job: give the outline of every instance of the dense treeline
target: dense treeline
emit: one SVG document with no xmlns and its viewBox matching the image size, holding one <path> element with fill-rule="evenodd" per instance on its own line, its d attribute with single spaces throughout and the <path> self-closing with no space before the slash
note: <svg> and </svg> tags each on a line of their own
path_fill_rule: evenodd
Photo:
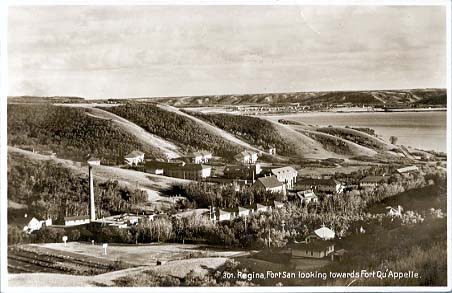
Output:
<svg viewBox="0 0 452 293">
<path fill-rule="evenodd" d="M 195 182 L 184 185 L 174 186 L 174 192 L 188 199 L 189 201 L 194 203 L 194 207 L 202 208 L 206 208 L 210 206 L 225 208 L 234 208 L 240 205 L 244 205 L 256 203 L 260 203 L 272 200 L 284 201 L 288 198 L 282 193 L 278 193 L 266 192 L 255 190 L 249 187 L 243 187 L 240 191 L 236 191 L 234 185 L 221 185 L 203 182 Z"/>
<path fill-rule="evenodd" d="M 215 154 L 220 156 L 231 157 L 240 151 L 238 147 L 218 136 L 210 132 L 189 118 L 164 110 L 153 104 L 147 103 L 131 103 L 105 109 L 130 121 L 142 127 L 149 132 L 174 142 L 183 148 L 187 151 L 193 151 L 203 149 L 211 151 Z"/>
<path fill-rule="evenodd" d="M 333 127 L 327 127 L 325 128 L 318 128 L 317 131 L 320 132 L 326 133 L 337 137 L 350 141 L 363 146 L 378 150 L 380 150 L 384 149 L 385 143 L 381 142 L 376 139 L 371 139 L 363 135 L 360 135 L 351 131 L 348 129 L 344 129 Z"/>
<path fill-rule="evenodd" d="M 80 160 L 85 160 L 87 155 L 91 155 L 101 158 L 104 164 L 119 164 L 123 162 L 125 155 L 136 149 L 142 150 L 151 156 L 160 156 L 158 151 L 147 146 L 144 146 L 133 137 L 109 121 L 95 118 L 87 115 L 85 109 L 56 106 L 45 104 L 8 104 L 8 144 L 23 146 L 45 146 L 56 152 L 58 157 Z"/>
<path fill-rule="evenodd" d="M 214 125 L 243 139 L 253 145 L 266 149 L 270 147 L 276 147 L 278 153 L 285 155 L 293 154 L 291 146 L 283 141 L 284 140 L 272 124 L 272 123 L 266 120 L 255 117 L 239 115 L 223 114 L 207 114 L 195 112 L 189 112 L 189 113 Z"/>
<path fill-rule="evenodd" d="M 51 161 L 35 161 L 24 158 L 17 154 L 10 153 L 8 156 L 8 199 L 17 203 L 26 205 L 30 215 L 40 219 L 47 219 L 48 217 L 61 220 L 66 216 L 89 215 L 89 185 L 87 176 L 76 176 L 68 169 Z M 120 213 L 129 212 L 133 206 L 146 200 L 147 196 L 145 192 L 140 190 L 133 190 L 120 186 L 117 181 L 95 182 L 94 191 L 95 189 L 96 209 L 97 217 L 107 216 Z"/>
<path fill-rule="evenodd" d="M 328 151 L 331 151 L 335 153 L 340 154 L 348 155 L 352 153 L 350 147 L 345 141 L 335 137 L 331 135 L 324 134 L 320 132 L 306 131 L 304 131 L 300 130 L 300 132 L 317 141 Z"/>
</svg>

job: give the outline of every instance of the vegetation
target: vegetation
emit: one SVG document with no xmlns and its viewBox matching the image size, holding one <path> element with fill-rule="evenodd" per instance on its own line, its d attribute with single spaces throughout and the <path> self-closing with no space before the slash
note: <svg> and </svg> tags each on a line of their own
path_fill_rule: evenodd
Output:
<svg viewBox="0 0 452 293">
<path fill-rule="evenodd" d="M 215 105 L 236 105 L 267 104 L 273 105 L 295 103 L 299 103 L 303 105 L 318 105 L 322 103 L 323 107 L 330 106 L 348 104 L 352 106 L 371 105 L 379 106 L 388 105 L 396 105 L 400 107 L 406 107 L 417 106 L 416 104 L 421 97 L 421 105 L 436 102 L 446 105 L 447 101 L 446 89 L 409 89 L 405 90 L 385 90 L 363 91 L 341 91 L 319 92 L 297 92 L 275 93 L 255 94 L 233 95 L 200 96 L 188 97 L 179 97 L 161 98 L 160 101 L 172 105 L 180 107 L 186 106 Z M 426 99 L 431 97 L 431 100 Z"/>
<path fill-rule="evenodd" d="M 216 286 L 253 286 L 254 284 L 248 281 L 235 279 L 231 281 L 224 277 L 225 273 L 236 275 L 239 267 L 239 263 L 229 259 L 225 264 L 216 270 L 208 273 L 209 274 L 203 274 L 197 273 L 192 270 L 182 278 L 172 276 L 164 275 L 152 270 L 147 271 L 131 276 L 122 277 L 114 281 L 116 286 L 121 287 L 158 287 L 181 286 L 191 286 L 196 287 L 207 286 L 211 287 Z"/>
<path fill-rule="evenodd" d="M 258 146 L 264 149 L 268 149 L 270 147 L 276 147 L 278 153 L 285 155 L 289 155 L 293 153 L 291 146 L 287 144 L 275 128 L 272 123 L 266 120 L 255 117 L 239 115 L 223 114 L 205 114 L 197 112 L 190 112 L 190 114 L 202 119 L 218 127 L 239 137 L 253 145 Z"/>
<path fill-rule="evenodd" d="M 67 216 L 88 215 L 89 189 L 89 185 L 87 176 L 80 177 L 75 175 L 68 169 L 51 161 L 37 161 L 31 160 L 11 152 L 8 156 L 8 198 L 15 202 L 27 205 L 29 214 L 37 218 L 42 219 L 52 218 L 62 220 Z M 107 216 L 120 213 L 129 212 L 133 206 L 146 200 L 147 196 L 145 192 L 140 190 L 133 190 L 120 186 L 117 181 L 96 182 L 95 180 L 94 184 L 97 212 L 98 217 Z"/>
<path fill-rule="evenodd" d="M 383 149 L 385 145 L 384 143 L 376 139 L 370 138 L 366 135 L 356 131 L 344 128 L 328 127 L 323 128 L 316 129 L 319 132 L 326 133 L 335 136 L 352 142 L 360 145 L 374 149 L 379 150 Z"/>
<path fill-rule="evenodd" d="M 203 182 L 195 182 L 188 184 L 175 186 L 172 192 L 180 195 L 186 198 L 190 201 L 194 203 L 193 207 L 204 208 L 211 206 L 226 208 L 233 208 L 239 205 L 245 205 L 255 203 L 265 202 L 270 200 L 285 201 L 287 198 L 281 193 L 276 193 L 256 191 L 249 187 L 242 188 L 242 191 L 235 191 L 235 187 L 232 185 L 220 185 Z"/>
<path fill-rule="evenodd" d="M 203 149 L 211 151 L 220 156 L 231 157 L 240 151 L 238 147 L 218 136 L 211 133 L 197 123 L 190 119 L 181 115 L 164 110 L 154 104 L 148 103 L 129 103 L 121 106 L 107 108 L 105 109 L 130 121 L 142 127 L 147 131 L 163 138 L 174 142 L 183 148 L 187 151 L 191 151 Z"/>
<path fill-rule="evenodd" d="M 338 154 L 351 154 L 351 150 L 349 146 L 345 141 L 330 135 L 325 134 L 320 132 L 307 131 L 303 131 L 299 131 L 320 143 L 321 143 L 325 150 L 331 151 Z"/>
<path fill-rule="evenodd" d="M 55 106 L 48 104 L 8 104 L 8 144 L 13 145 L 49 148 L 60 157 L 82 161 L 86 160 L 88 155 L 95 156 L 101 159 L 104 164 L 121 164 L 124 160 L 124 156 L 135 149 L 139 149 L 151 156 L 162 156 L 157 150 L 143 145 L 132 136 L 113 124 L 109 121 L 95 118 L 87 115 L 85 109 L 68 107 Z"/>
<path fill-rule="evenodd" d="M 11 273 L 17 273 L 30 272 L 34 273 L 38 272 L 53 273 L 59 273 L 75 275 L 95 275 L 123 269 L 131 267 L 121 262 L 114 262 L 106 260 L 94 259 L 78 254 L 71 254 L 63 253 L 53 250 L 41 248 L 22 246 L 14 246 L 8 248 L 8 271 Z"/>
</svg>

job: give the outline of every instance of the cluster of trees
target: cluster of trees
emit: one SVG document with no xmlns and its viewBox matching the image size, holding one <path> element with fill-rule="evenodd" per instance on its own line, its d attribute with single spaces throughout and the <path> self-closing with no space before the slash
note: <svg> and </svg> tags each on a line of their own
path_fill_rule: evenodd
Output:
<svg viewBox="0 0 452 293">
<path fill-rule="evenodd" d="M 210 287 L 219 286 L 223 287 L 236 286 L 240 287 L 247 286 L 255 286 L 252 282 L 238 278 L 237 273 L 240 268 L 240 263 L 233 260 L 227 260 L 225 264 L 213 271 L 206 273 L 198 273 L 192 270 L 182 278 L 172 276 L 164 275 L 152 270 L 139 273 L 119 278 L 113 281 L 117 287 L 177 287 L 181 286 L 194 287 L 203 287 L 207 286 Z M 236 277 L 228 279 L 224 277 L 225 273 Z"/>
<path fill-rule="evenodd" d="M 265 202 L 271 200 L 284 201 L 288 198 L 282 193 L 265 192 L 253 189 L 250 187 L 243 187 L 237 192 L 233 184 L 221 185 L 204 182 L 194 182 L 183 185 L 179 185 L 175 187 L 177 193 L 186 198 L 191 202 L 194 203 L 194 207 L 205 208 L 210 206 L 224 208 L 233 208 L 242 205 Z"/>
<path fill-rule="evenodd" d="M 297 203 L 287 203 L 284 209 L 275 209 L 271 212 L 262 213 L 251 215 L 248 219 L 238 218 L 230 222 L 223 222 L 213 226 L 209 221 L 205 223 L 200 220 L 193 220 L 197 216 L 193 215 L 192 220 L 182 220 L 178 225 L 173 224 L 174 231 L 178 236 L 175 240 L 188 239 L 197 240 L 202 239 L 213 244 L 248 247 L 282 247 L 288 242 L 294 240 L 302 240 L 315 229 L 324 224 L 334 229 L 339 236 L 345 236 L 353 232 L 362 225 L 374 226 L 374 224 L 391 224 L 384 214 L 374 214 L 368 212 L 369 207 L 386 199 L 411 189 L 423 188 L 428 180 L 432 180 L 438 184 L 438 194 L 445 194 L 444 188 L 446 180 L 445 174 L 431 173 L 426 176 L 419 175 L 408 178 L 395 176 L 395 180 L 387 184 L 383 184 L 374 189 L 353 190 L 330 197 L 323 197 L 319 204 L 305 205 Z M 193 198 L 202 198 L 203 207 L 223 202 L 230 208 L 242 203 L 236 200 L 240 198 L 239 192 L 224 201 L 221 199 L 222 191 L 215 192 L 214 188 L 204 183 L 187 185 L 187 190 L 192 194 Z M 386 168 L 382 166 L 371 170 L 378 173 L 378 168 Z M 232 198 L 236 198 L 235 202 Z"/>
<path fill-rule="evenodd" d="M 302 133 L 315 140 L 319 142 L 326 150 L 331 151 L 338 154 L 351 154 L 351 151 L 349 145 L 344 141 L 338 138 L 325 134 L 319 132 L 305 131 L 301 131 Z"/>
<path fill-rule="evenodd" d="M 260 146 L 263 148 L 276 147 L 278 153 L 285 155 L 289 155 L 293 154 L 293 148 L 287 143 L 284 140 L 275 128 L 272 123 L 266 120 L 255 117 L 239 115 L 223 114 L 207 114 L 196 112 L 190 112 L 190 114 L 195 116 L 208 122 L 249 142 L 250 144 Z"/>
<path fill-rule="evenodd" d="M 124 156 L 135 149 L 139 149 L 151 156 L 162 156 L 158 150 L 142 144 L 134 137 L 109 121 L 95 118 L 87 115 L 85 109 L 69 107 L 56 106 L 48 104 L 8 104 L 8 144 L 23 146 L 45 146 L 56 152 L 59 157 L 82 161 L 87 159 L 87 155 L 99 157 L 106 164 L 123 164 Z"/>
<path fill-rule="evenodd" d="M 149 103 L 129 103 L 124 105 L 105 109 L 111 112 L 137 124 L 149 132 L 174 142 L 183 148 L 187 151 L 193 151 L 203 149 L 211 151 L 219 156 L 230 157 L 241 151 L 241 149 L 217 135 L 213 134 L 189 118 L 164 110 L 153 104 Z"/>
<path fill-rule="evenodd" d="M 317 131 L 325 133 L 336 136 L 343 139 L 353 142 L 357 144 L 379 150 L 383 149 L 384 145 L 384 144 L 380 142 L 375 139 L 370 139 L 367 137 L 361 134 L 361 135 L 347 129 L 344 129 L 332 127 L 328 127 L 324 128 L 321 128 L 317 129 Z"/>
<path fill-rule="evenodd" d="M 54 219 L 62 219 L 67 216 L 89 215 L 89 184 L 87 176 L 82 176 L 74 175 L 71 170 L 51 161 L 35 161 L 11 152 L 8 156 L 8 199 L 18 203 L 27 205 L 31 215 L 41 219 L 46 219 L 50 217 Z M 139 190 L 132 190 L 126 187 L 120 186 L 117 181 L 96 182 L 95 180 L 94 185 L 97 213 L 97 217 L 107 216 L 120 213 L 129 212 L 134 205 L 144 202 L 147 198 L 146 192 Z"/>
</svg>

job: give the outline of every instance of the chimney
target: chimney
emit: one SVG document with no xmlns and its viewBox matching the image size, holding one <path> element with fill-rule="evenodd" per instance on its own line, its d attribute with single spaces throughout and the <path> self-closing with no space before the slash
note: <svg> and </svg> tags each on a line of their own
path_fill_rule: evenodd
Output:
<svg viewBox="0 0 452 293">
<path fill-rule="evenodd" d="M 89 184 L 90 202 L 90 220 L 93 221 L 96 219 L 95 212 L 95 204 L 94 193 L 93 178 L 93 174 L 92 167 L 93 166 L 89 165 Z"/>
</svg>

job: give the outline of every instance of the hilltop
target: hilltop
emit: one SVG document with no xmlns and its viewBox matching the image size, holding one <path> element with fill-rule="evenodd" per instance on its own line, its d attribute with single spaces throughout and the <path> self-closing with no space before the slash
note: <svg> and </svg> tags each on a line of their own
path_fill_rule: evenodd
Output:
<svg viewBox="0 0 452 293">
<path fill-rule="evenodd" d="M 184 97 L 158 98 L 159 102 L 179 107 L 196 106 L 231 105 L 254 104 L 268 104 L 273 105 L 289 103 L 300 103 L 304 105 L 332 105 L 349 104 L 353 106 L 369 105 L 378 106 L 389 105 L 403 107 L 416 107 L 422 105 L 447 105 L 447 93 L 446 89 L 408 89 L 406 90 L 381 90 L 359 91 L 341 91 L 319 92 L 305 92 L 283 93 L 233 95 L 224 95 L 202 96 Z"/>
<path fill-rule="evenodd" d="M 432 89 L 411 89 L 389 90 L 371 90 L 349 91 L 319 91 L 272 93 L 240 94 L 191 96 L 167 97 L 144 97 L 140 98 L 98 99 L 94 100 L 77 97 L 68 97 L 60 96 L 50 97 L 24 96 L 8 97 L 8 103 L 35 103 L 39 102 L 44 103 L 121 103 L 132 100 L 143 102 L 153 101 L 177 107 L 211 106 L 218 105 L 235 105 L 266 104 L 273 105 L 289 103 L 300 103 L 304 105 L 311 105 L 328 104 L 332 105 L 349 104 L 353 106 L 363 105 L 380 106 L 386 105 L 402 107 L 420 107 L 434 105 L 447 105 L 447 89 L 434 88 Z"/>
</svg>

